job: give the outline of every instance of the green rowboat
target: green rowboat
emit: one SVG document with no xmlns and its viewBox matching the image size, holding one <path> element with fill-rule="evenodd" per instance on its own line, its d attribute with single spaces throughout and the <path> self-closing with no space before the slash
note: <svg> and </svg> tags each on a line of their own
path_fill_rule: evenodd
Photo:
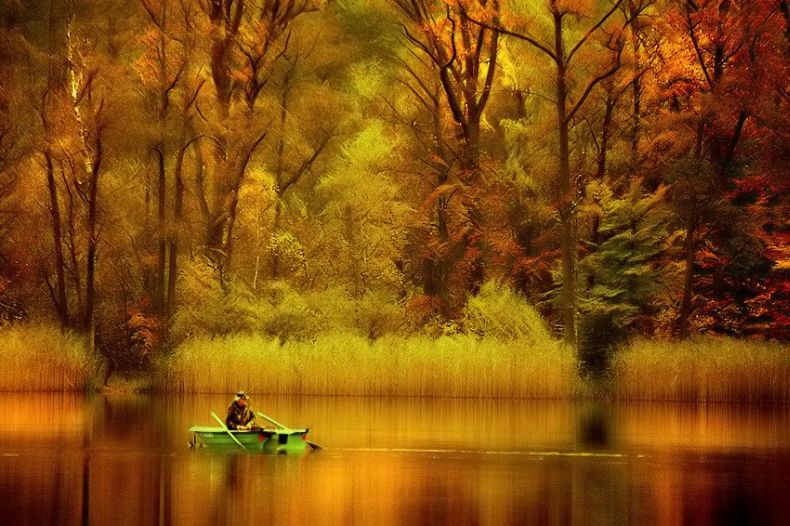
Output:
<svg viewBox="0 0 790 526">
<path fill-rule="evenodd" d="M 220 427 L 193 426 L 188 430 L 194 434 L 190 443 L 190 447 L 205 447 L 220 450 L 230 450 L 238 452 L 239 449 L 249 452 L 286 453 L 303 453 L 308 445 L 312 449 L 321 449 L 321 446 L 306 439 L 310 428 L 290 428 L 260 412 L 256 414 L 277 427 L 274 428 L 254 428 L 250 430 L 229 430 L 221 418 L 211 411 L 211 415 Z"/>
<path fill-rule="evenodd" d="M 193 433 L 191 447 L 202 447 L 219 450 L 236 451 L 243 449 L 249 452 L 274 453 L 303 453 L 308 445 L 314 446 L 306 439 L 310 429 L 304 428 L 297 429 L 283 428 L 257 428 L 247 431 L 227 430 L 221 427 L 199 426 L 193 426 L 188 430 Z"/>
</svg>

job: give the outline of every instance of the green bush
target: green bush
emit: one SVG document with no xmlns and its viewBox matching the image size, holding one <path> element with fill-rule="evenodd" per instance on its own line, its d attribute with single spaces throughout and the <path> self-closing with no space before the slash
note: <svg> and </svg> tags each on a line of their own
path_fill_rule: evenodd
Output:
<svg viewBox="0 0 790 526">
<path fill-rule="evenodd" d="M 245 287 L 233 281 L 227 282 L 223 288 L 218 272 L 206 260 L 194 259 L 184 266 L 178 282 L 179 298 L 178 308 L 171 321 L 170 334 L 172 340 L 178 342 L 192 336 L 207 335 L 225 335 L 235 333 L 249 333 L 259 331 L 263 324 L 264 314 L 255 296 Z"/>
<path fill-rule="evenodd" d="M 485 282 L 477 295 L 468 299 L 463 318 L 463 326 L 466 332 L 483 337 L 488 337 L 503 340 L 518 340 L 525 343 L 531 347 L 543 347 L 550 346 L 552 339 L 544 321 L 539 312 L 522 297 L 505 285 L 494 281 Z"/>
<path fill-rule="evenodd" d="M 170 331 L 171 341 L 178 343 L 190 337 L 213 336 L 223 336 L 233 334 L 254 334 L 261 333 L 278 337 L 284 340 L 292 338 L 300 339 L 314 337 L 324 326 L 323 318 L 306 297 L 294 290 L 284 281 L 272 281 L 256 292 L 242 283 L 231 279 L 222 284 L 217 272 L 206 262 L 198 260 L 190 263 L 183 271 L 179 281 L 180 303 L 171 323 Z"/>
<path fill-rule="evenodd" d="M 319 312 L 324 322 L 323 328 L 327 331 L 341 331 L 355 334 L 372 339 L 376 339 L 385 335 L 397 333 L 404 326 L 404 307 L 390 293 L 383 291 L 368 291 L 360 297 L 354 297 L 341 287 L 335 287 L 319 293 L 310 294 L 309 299 L 315 310 Z"/>
</svg>

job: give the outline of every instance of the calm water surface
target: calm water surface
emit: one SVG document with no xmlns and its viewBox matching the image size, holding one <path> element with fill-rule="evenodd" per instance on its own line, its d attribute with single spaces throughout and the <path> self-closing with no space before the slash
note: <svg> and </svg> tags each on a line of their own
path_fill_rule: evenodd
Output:
<svg viewBox="0 0 790 526">
<path fill-rule="evenodd" d="M 293 427 L 310 426 L 312 438 L 326 449 L 297 456 L 219 454 L 187 448 L 190 424 L 213 425 L 209 410 L 222 413 L 230 397 L 213 395 L 177 396 L 36 394 L 32 399 L 16 394 L 0 394 L 0 524 L 197 525 L 291 524 L 318 525 L 369 524 L 373 525 L 644 524 L 790 524 L 790 411 L 785 407 L 718 405 L 573 403 L 552 401 L 437 400 L 310 397 L 253 397 L 252 406 Z"/>
</svg>

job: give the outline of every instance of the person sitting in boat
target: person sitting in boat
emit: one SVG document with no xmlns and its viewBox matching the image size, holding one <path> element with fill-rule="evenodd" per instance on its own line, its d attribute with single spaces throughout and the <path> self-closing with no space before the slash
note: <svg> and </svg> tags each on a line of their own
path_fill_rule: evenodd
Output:
<svg viewBox="0 0 790 526">
<path fill-rule="evenodd" d="M 248 430 L 255 427 L 255 413 L 249 405 L 249 396 L 243 391 L 237 393 L 234 399 L 228 408 L 225 422 L 229 430 Z"/>
</svg>

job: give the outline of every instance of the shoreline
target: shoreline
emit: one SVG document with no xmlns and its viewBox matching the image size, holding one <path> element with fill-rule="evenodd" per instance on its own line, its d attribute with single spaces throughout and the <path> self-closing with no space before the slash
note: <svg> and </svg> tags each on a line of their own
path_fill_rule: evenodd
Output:
<svg viewBox="0 0 790 526">
<path fill-rule="evenodd" d="M 589 400 L 724 403 L 782 405 L 790 403 L 790 345 L 712 337 L 697 338 L 687 341 L 635 340 L 612 356 L 611 370 L 603 380 L 581 379 L 575 352 L 556 341 L 502 340 L 464 335 L 444 336 L 436 339 L 419 336 L 387 336 L 374 341 L 350 334 L 336 334 L 308 342 L 285 342 L 258 335 L 237 335 L 189 340 L 167 355 L 156 358 L 151 371 L 125 375 L 113 373 L 105 385 L 106 366 L 98 358 L 87 356 L 82 339 L 41 325 L 0 330 L 0 360 L 5 365 L 0 373 L 0 392 L 30 391 L 51 392 L 87 391 L 109 393 L 196 394 L 227 393 L 241 388 L 264 395 L 543 400 Z"/>
</svg>

